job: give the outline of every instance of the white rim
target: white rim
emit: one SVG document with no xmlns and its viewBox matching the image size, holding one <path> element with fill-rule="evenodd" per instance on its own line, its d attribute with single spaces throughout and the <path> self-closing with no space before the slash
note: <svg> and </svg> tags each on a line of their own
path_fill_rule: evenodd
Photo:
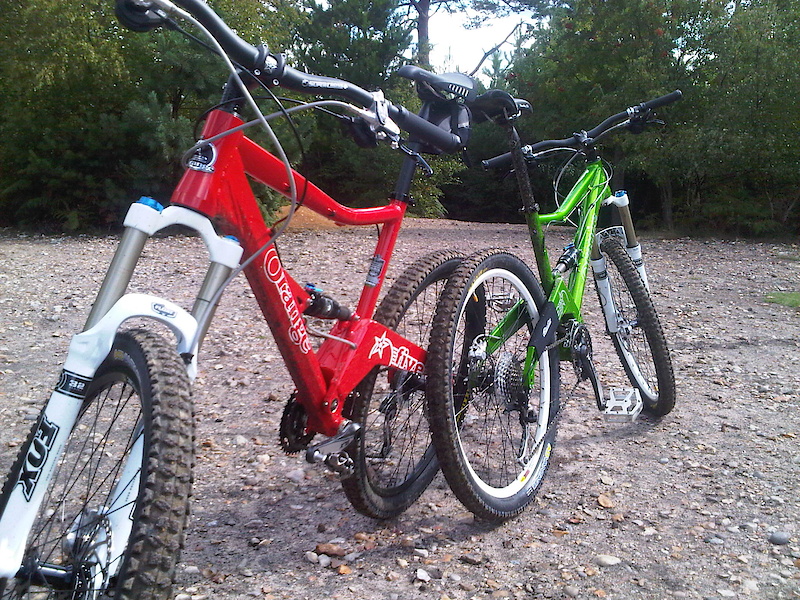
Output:
<svg viewBox="0 0 800 600">
<path fill-rule="evenodd" d="M 483 481 L 474 470 L 469 459 L 463 450 L 459 430 L 455 431 L 459 441 L 459 451 L 472 479 L 481 491 L 496 498 L 506 498 L 514 496 L 532 480 L 538 480 L 547 461 L 539 464 L 542 453 L 550 454 L 550 444 L 540 444 L 547 430 L 550 416 L 550 371 L 549 353 L 543 353 L 538 362 L 537 376 L 541 387 L 538 406 L 539 418 L 532 440 L 528 440 L 526 447 L 539 447 L 521 469 L 516 478 L 505 487 L 494 487 Z M 534 299 L 522 281 L 507 269 L 491 269 L 482 274 L 472 285 L 467 294 L 467 298 L 487 279 L 499 276 L 510 282 L 525 301 L 533 321 L 538 320 L 538 312 Z M 460 323 L 463 312 L 463 307 L 458 319 Z"/>
</svg>

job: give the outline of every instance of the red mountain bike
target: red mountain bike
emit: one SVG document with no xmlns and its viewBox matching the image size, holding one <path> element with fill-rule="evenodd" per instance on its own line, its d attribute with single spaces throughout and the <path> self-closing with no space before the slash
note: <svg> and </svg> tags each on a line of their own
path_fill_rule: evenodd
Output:
<svg viewBox="0 0 800 600">
<path fill-rule="evenodd" d="M 240 40 L 202 0 L 117 0 L 117 14 L 124 25 L 141 32 L 163 25 L 181 30 L 174 18 L 187 20 L 205 34 L 232 72 L 221 104 L 206 119 L 201 140 L 187 153 L 186 170 L 167 208 L 146 197 L 133 205 L 126 216 L 124 233 L 83 330 L 73 338 L 60 380 L 21 449 L 0 494 L 0 597 L 95 598 L 105 594 L 118 598 L 168 598 L 184 535 L 193 467 L 193 416 L 191 383 L 197 371 L 197 355 L 224 288 L 240 270 L 245 273 L 296 386 L 280 424 L 281 445 L 288 452 L 304 451 L 310 462 L 321 462 L 342 475 L 345 493 L 357 510 L 380 519 L 397 515 L 418 498 L 438 469 L 424 414 L 426 348 L 438 293 L 461 258 L 454 252 L 436 252 L 405 270 L 378 305 L 379 296 L 407 204 L 412 179 L 418 167 L 429 168 L 419 153 L 455 152 L 465 144 L 470 122 L 470 105 L 478 100 L 473 79 L 460 74 L 436 75 L 412 66 L 402 67 L 400 74 L 416 82 L 423 104 L 420 116 L 345 81 L 303 73 L 286 65 L 282 56 Z M 384 206 L 361 209 L 345 208 L 292 169 L 268 123 L 295 110 L 322 105 L 339 109 L 362 145 L 386 141 L 406 155 L 392 196 Z M 379 225 L 380 233 L 357 306 L 352 311 L 315 286 L 299 284 L 284 268 L 274 243 L 284 228 L 266 226 L 248 182 L 248 176 L 289 197 L 293 208 L 299 203 L 341 225 Z M 148 237 L 176 223 L 199 232 L 209 252 L 209 266 L 191 312 L 155 295 L 125 293 Z M 339 96 L 349 101 L 319 101 L 263 117 L 249 91 L 257 86 Z M 151 319 L 173 331 L 176 343 L 148 330 L 122 327 L 131 318 Z M 276 149 L 270 153 L 245 136 L 245 129 L 260 123 L 272 138 Z M 315 331 L 306 323 L 305 316 L 331 320 L 329 332 Z M 248 105 L 258 116 L 247 123 L 238 114 Z M 491 110 L 493 103 L 483 100 L 481 112 Z M 401 129 L 412 135 L 405 141 Z"/>
</svg>

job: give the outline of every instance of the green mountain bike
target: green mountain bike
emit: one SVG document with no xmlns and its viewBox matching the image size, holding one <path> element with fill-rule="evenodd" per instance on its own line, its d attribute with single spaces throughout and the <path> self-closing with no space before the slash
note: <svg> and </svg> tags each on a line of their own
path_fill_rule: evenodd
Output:
<svg viewBox="0 0 800 600">
<path fill-rule="evenodd" d="M 529 105 L 497 90 L 494 103 L 487 105 L 488 117 L 508 129 L 512 151 L 484 162 L 486 168 L 514 168 L 536 260 L 538 279 L 525 262 L 510 253 L 492 249 L 476 253 L 461 263 L 445 288 L 437 307 L 428 359 L 428 407 L 432 436 L 443 471 L 457 498 L 478 517 L 502 521 L 521 512 L 533 499 L 549 466 L 561 404 L 559 398 L 559 362 L 571 361 L 579 381 L 590 380 L 600 411 L 613 420 L 633 420 L 643 409 L 656 417 L 668 414 L 676 404 L 674 375 L 666 340 L 652 301 L 641 250 L 632 221 L 627 192 L 610 190 L 610 175 L 598 153 L 597 143 L 613 132 L 623 130 L 639 132 L 655 120 L 653 110 L 681 98 L 680 90 L 638 105 L 610 117 L 588 132 L 582 131 L 567 139 L 543 141 L 529 146 L 521 145 L 514 123 Z M 632 388 L 605 390 L 594 367 L 591 337 L 581 311 L 587 279 L 591 269 L 607 329 Z M 554 212 L 542 213 L 534 198 L 527 168 L 545 155 L 566 149 L 574 154 L 566 164 L 582 159 L 586 161 L 584 172 Z M 569 222 L 576 224 L 574 239 L 552 265 L 544 242 L 547 224 Z M 618 212 L 621 225 L 597 231 L 598 215 L 605 205 Z"/>
</svg>

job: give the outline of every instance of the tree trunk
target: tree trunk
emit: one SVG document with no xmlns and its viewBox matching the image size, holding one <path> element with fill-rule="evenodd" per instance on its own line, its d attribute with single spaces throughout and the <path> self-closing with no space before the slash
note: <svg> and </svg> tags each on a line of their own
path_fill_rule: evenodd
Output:
<svg viewBox="0 0 800 600">
<path fill-rule="evenodd" d="M 616 167 L 612 173 L 611 182 L 610 182 L 612 191 L 623 190 L 625 189 L 625 167 Z M 621 148 L 617 147 L 615 150 L 612 164 L 617 165 L 621 163 L 624 155 Z"/>
<path fill-rule="evenodd" d="M 673 209 L 673 196 L 672 183 L 670 179 L 667 179 L 664 184 L 660 187 L 661 207 L 662 219 L 664 227 L 669 231 L 674 230 Z"/>
<path fill-rule="evenodd" d="M 430 43 L 429 30 L 430 8 L 430 0 L 415 0 L 414 5 L 418 13 L 417 28 L 418 45 L 417 46 L 417 61 L 420 66 L 426 69 L 431 69 L 430 58 Z"/>
</svg>

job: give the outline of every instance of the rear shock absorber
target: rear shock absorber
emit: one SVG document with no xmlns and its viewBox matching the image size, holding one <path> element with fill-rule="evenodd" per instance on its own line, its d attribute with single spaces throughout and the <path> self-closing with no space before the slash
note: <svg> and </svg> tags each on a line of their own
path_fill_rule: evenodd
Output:
<svg viewBox="0 0 800 600">
<path fill-rule="evenodd" d="M 339 304 L 339 302 L 324 293 L 322 289 L 311 283 L 307 283 L 304 287 L 310 297 L 309 302 L 304 311 L 304 315 L 324 319 L 334 319 L 344 321 L 351 320 L 352 314 L 350 309 Z"/>
</svg>

